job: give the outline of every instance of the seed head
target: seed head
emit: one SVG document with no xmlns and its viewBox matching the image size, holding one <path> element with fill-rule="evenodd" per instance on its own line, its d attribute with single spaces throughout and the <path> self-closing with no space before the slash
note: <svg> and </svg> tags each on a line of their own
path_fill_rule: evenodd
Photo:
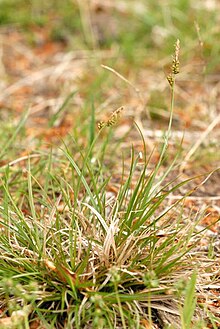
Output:
<svg viewBox="0 0 220 329">
<path fill-rule="evenodd" d="M 120 114 L 123 109 L 123 107 L 119 107 L 121 108 L 116 109 L 112 114 L 108 120 L 106 125 L 109 126 L 115 125 L 117 122 L 119 118 Z"/>
<path fill-rule="evenodd" d="M 180 67 L 179 69 L 180 64 L 179 60 L 180 46 L 180 42 L 178 38 L 175 44 L 175 48 L 174 55 L 172 57 L 172 61 L 171 72 L 167 77 L 167 79 L 169 83 L 171 88 L 174 86 L 175 76 L 177 74 L 180 72 Z"/>
<path fill-rule="evenodd" d="M 171 87 L 173 87 L 174 82 L 174 78 L 172 74 L 169 74 L 167 77 L 167 79 Z"/>
<path fill-rule="evenodd" d="M 119 107 L 121 108 L 116 109 L 111 115 L 107 121 L 102 121 L 98 122 L 98 129 L 100 130 L 104 127 L 106 126 L 109 127 L 116 124 L 118 120 L 123 109 L 123 107 Z"/>
<path fill-rule="evenodd" d="M 178 38 L 175 44 L 175 51 L 173 56 L 172 67 L 172 73 L 174 74 L 178 74 L 180 70 L 179 69 L 179 63 L 180 65 L 179 58 L 180 46 L 180 42 Z"/>
</svg>

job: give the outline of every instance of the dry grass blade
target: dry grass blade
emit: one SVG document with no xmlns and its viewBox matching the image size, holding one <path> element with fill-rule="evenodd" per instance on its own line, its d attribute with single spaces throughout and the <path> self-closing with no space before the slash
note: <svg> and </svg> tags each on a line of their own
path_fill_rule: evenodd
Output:
<svg viewBox="0 0 220 329">
<path fill-rule="evenodd" d="M 199 139 L 198 139 L 190 150 L 186 155 L 184 158 L 183 163 L 180 168 L 181 173 L 185 168 L 187 164 L 190 159 L 195 153 L 198 149 L 199 147 L 207 137 L 210 133 L 220 122 L 220 113 L 210 124 L 207 128 L 201 135 Z"/>
<path fill-rule="evenodd" d="M 118 77 L 129 85 L 136 93 L 139 99 L 142 110 L 145 108 L 145 104 L 143 96 L 140 90 L 132 83 L 121 74 L 114 69 L 106 65 L 101 64 L 103 65 L 100 66 L 107 70 L 113 73 Z M 147 110 L 148 119 L 150 119 L 150 115 L 148 111 Z M 138 121 L 139 123 L 139 120 Z"/>
</svg>

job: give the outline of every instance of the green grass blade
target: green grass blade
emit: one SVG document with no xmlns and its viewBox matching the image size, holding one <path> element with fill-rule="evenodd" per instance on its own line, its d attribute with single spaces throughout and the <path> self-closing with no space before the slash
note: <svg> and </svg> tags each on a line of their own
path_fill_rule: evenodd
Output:
<svg viewBox="0 0 220 329">
<path fill-rule="evenodd" d="M 193 272 L 193 273 L 189 281 L 190 282 L 187 282 L 185 293 L 185 299 L 182 312 L 182 328 L 185 329 L 190 329 L 192 324 L 193 316 L 195 310 L 196 304 L 196 296 L 195 292 L 196 286 L 196 280 L 197 276 L 196 272 Z"/>
</svg>

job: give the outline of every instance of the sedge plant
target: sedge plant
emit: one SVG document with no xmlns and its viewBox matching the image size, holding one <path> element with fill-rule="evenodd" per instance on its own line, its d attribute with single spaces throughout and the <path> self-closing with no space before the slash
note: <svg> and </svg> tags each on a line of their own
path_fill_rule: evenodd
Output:
<svg viewBox="0 0 220 329">
<path fill-rule="evenodd" d="M 114 193 L 109 193 L 113 175 L 108 168 L 110 140 L 107 131 L 112 131 L 122 111 L 122 107 L 115 111 L 108 120 L 99 123 L 99 131 L 95 133 L 95 108 L 91 112 L 91 121 L 88 146 L 84 150 L 79 148 L 72 139 L 70 144 L 64 142 L 61 148 L 48 154 L 40 154 L 39 158 L 29 158 L 22 171 L 14 166 L 8 166 L 1 172 L 0 239 L 0 291 L 2 312 L 0 322 L 0 328 L 31 328 L 32 324 L 42 328 L 124 328 L 145 328 L 161 321 L 158 310 L 164 309 L 175 314 L 185 329 L 193 326 L 195 305 L 195 276 L 192 266 L 192 254 L 188 255 L 196 241 L 190 244 L 195 224 L 184 221 L 182 210 L 182 199 L 170 204 L 166 203 L 166 198 L 187 182 L 175 183 L 175 180 L 167 183 L 165 179 L 175 164 L 175 159 L 166 171 L 160 174 L 164 157 L 167 151 L 171 134 L 174 99 L 175 77 L 179 70 L 179 41 L 176 42 L 171 75 L 167 77 L 171 88 L 171 108 L 169 126 L 165 135 L 159 159 L 153 170 L 147 170 L 152 156 L 147 156 L 147 148 L 142 134 L 139 130 L 143 144 L 144 154 L 137 153 L 134 147 L 131 148 L 130 161 L 123 161 L 120 186 Z M 177 294 L 176 282 L 185 276 L 186 269 L 192 277 L 185 295 Z M 191 314 L 186 314 L 188 301 L 193 305 Z M 100 153 L 100 148 L 105 151 L 105 155 Z"/>
</svg>

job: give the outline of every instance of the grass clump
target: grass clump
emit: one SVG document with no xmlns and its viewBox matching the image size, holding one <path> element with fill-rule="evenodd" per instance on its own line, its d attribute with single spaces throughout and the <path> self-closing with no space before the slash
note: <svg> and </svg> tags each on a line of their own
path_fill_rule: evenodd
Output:
<svg viewBox="0 0 220 329">
<path fill-rule="evenodd" d="M 161 174 L 161 168 L 168 148 L 171 131 L 174 102 L 175 75 L 179 72 L 179 41 L 177 40 L 171 73 L 168 78 L 171 89 L 171 111 L 168 129 L 165 135 L 158 162 L 152 170 L 148 170 L 152 154 L 148 156 L 144 139 L 138 127 L 143 144 L 143 152 L 138 154 L 132 146 L 130 161 L 123 162 L 119 188 L 110 194 L 110 187 L 113 183 L 107 165 L 112 155 L 107 151 L 111 144 L 109 133 L 117 121 L 122 109 L 116 110 L 108 120 L 99 123 L 99 133 L 95 132 L 95 109 L 92 107 L 88 143 L 82 150 L 73 140 L 70 144 L 64 142 L 62 147 L 45 155 L 40 152 L 38 159 L 26 157 L 22 170 L 9 165 L 4 167 L 1 172 L 1 191 L 2 201 L 0 206 L 1 226 L 0 284 L 1 306 L 3 316 L 0 320 L 0 328 L 31 328 L 32 324 L 44 328 L 136 328 L 153 327 L 153 322 L 165 328 L 166 324 L 161 312 L 165 310 L 169 314 L 173 314 L 175 321 L 167 323 L 175 323 L 184 328 L 199 327 L 196 317 L 196 297 L 195 293 L 196 275 L 196 259 L 191 250 L 198 240 L 194 232 L 195 223 L 183 216 L 181 200 L 168 205 L 166 198 L 187 182 L 175 183 L 166 181 L 167 176 L 175 165 L 175 159 L 166 171 Z M 3 148 L 4 154 L 13 145 L 14 136 Z M 180 288 L 183 277 L 189 282 Z M 22 121 L 16 130 L 16 135 L 19 131 Z"/>
<path fill-rule="evenodd" d="M 134 178 L 140 158 L 132 149 L 129 174 L 122 178 L 122 183 L 117 195 L 109 196 L 108 191 L 109 176 L 106 179 L 101 167 L 91 162 L 90 153 L 92 148 L 83 156 L 83 165 L 79 167 L 67 146 L 56 160 L 51 157 L 46 166 L 44 180 L 40 182 L 41 170 L 33 176 L 29 159 L 25 180 L 17 177 L 17 183 L 11 183 L 12 174 L 8 168 L 2 179 L 2 187 L 3 203 L 1 207 L 2 227 L 0 264 L 2 281 L 0 287 L 2 304 L 5 314 L 12 320 L 17 309 L 24 312 L 28 306 L 31 311 L 30 322 L 38 317 L 46 327 L 81 328 L 114 328 L 141 327 L 142 320 L 153 321 L 156 317 L 157 304 L 172 300 L 175 295 L 175 279 L 183 277 L 185 269 L 192 260 L 186 256 L 190 249 L 189 244 L 193 231 L 191 226 L 186 227 L 179 214 L 176 218 L 173 209 L 176 204 L 163 209 L 163 203 L 166 197 L 178 187 L 161 186 L 163 179 L 157 180 L 158 167 L 149 175 L 147 171 L 147 163 L 143 162 L 143 168 L 139 174 L 138 181 Z M 54 161 L 60 167 L 66 166 L 65 173 L 52 174 Z M 22 193 L 24 200 L 20 200 Z"/>
</svg>

